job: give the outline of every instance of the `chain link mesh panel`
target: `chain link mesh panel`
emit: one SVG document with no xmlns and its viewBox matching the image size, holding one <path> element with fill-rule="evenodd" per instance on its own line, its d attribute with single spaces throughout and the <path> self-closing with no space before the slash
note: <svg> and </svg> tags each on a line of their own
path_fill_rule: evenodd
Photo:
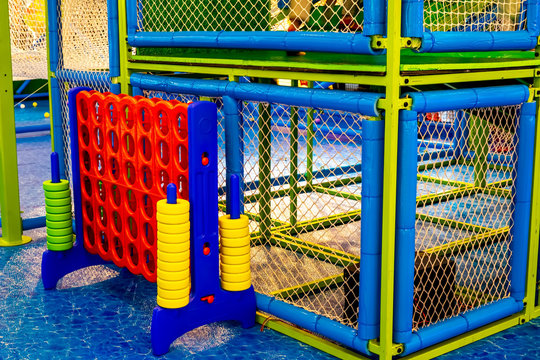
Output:
<svg viewBox="0 0 540 360">
<path fill-rule="evenodd" d="M 509 31 L 522 30 L 525 28 L 526 18 L 522 0 L 454 0 L 430 0 L 424 2 L 424 27 L 430 31 L 456 31 L 460 32 L 471 31 L 479 32 L 486 31 Z"/>
<path fill-rule="evenodd" d="M 45 0 L 8 0 L 10 28 L 11 48 L 11 55 L 14 80 L 33 79 L 47 79 L 47 61 Z"/>
<path fill-rule="evenodd" d="M 355 326 L 356 319 L 345 314 L 357 314 L 357 291 L 345 286 L 345 267 L 355 268 L 359 264 L 360 246 L 361 174 L 360 169 L 362 149 L 361 138 L 362 117 L 356 114 L 333 111 L 291 107 L 287 105 L 245 102 L 243 108 L 243 153 L 246 188 L 245 211 L 253 221 L 252 228 L 253 233 L 252 264 L 253 282 L 256 290 L 350 326 Z"/>
<path fill-rule="evenodd" d="M 206 0 L 172 0 L 165 3 L 159 0 L 137 0 L 137 20 L 138 30 L 148 32 L 183 31 L 279 31 L 294 30 L 344 32 L 352 32 L 361 31 L 363 22 L 363 9 L 362 2 L 350 0 L 324 0 L 317 2 L 310 0 L 222 0 L 218 1 Z"/>
<path fill-rule="evenodd" d="M 418 166 L 417 199 L 416 245 L 414 317 L 414 330 L 438 322 L 477 307 L 509 296 L 510 248 L 509 250 L 511 219 L 513 214 L 512 171 L 516 161 L 516 148 L 518 140 L 515 134 L 521 106 L 497 107 L 424 114 L 419 116 L 419 153 L 424 157 Z"/>
</svg>

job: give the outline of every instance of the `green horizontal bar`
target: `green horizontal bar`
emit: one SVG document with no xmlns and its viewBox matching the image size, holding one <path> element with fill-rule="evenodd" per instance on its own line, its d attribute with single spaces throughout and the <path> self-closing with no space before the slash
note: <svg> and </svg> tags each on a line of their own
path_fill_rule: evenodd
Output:
<svg viewBox="0 0 540 360">
<path fill-rule="evenodd" d="M 321 279 L 286 288 L 269 293 L 271 295 L 284 300 L 293 301 L 298 299 L 307 295 L 312 295 L 317 294 L 326 290 L 333 289 L 344 282 L 344 278 L 343 274 L 338 274 Z"/>
<path fill-rule="evenodd" d="M 449 201 L 474 194 L 480 191 L 482 189 L 469 185 L 471 186 L 456 188 L 458 189 L 452 189 L 441 193 L 424 195 L 417 198 L 417 207 L 423 207 L 439 203 L 445 201 Z"/>
<path fill-rule="evenodd" d="M 313 347 L 340 359 L 351 360 L 369 360 L 369 358 L 363 356 L 349 349 L 342 347 L 335 343 L 327 340 L 307 331 L 303 330 L 296 326 L 291 325 L 281 320 L 257 311 L 256 318 L 257 323 L 261 324 L 261 330 L 266 327 L 281 333 Z"/>
<path fill-rule="evenodd" d="M 318 186 L 313 186 L 313 189 L 317 192 L 322 194 L 326 194 L 338 196 L 342 198 L 348 199 L 351 200 L 361 201 L 361 196 L 359 195 L 353 194 L 346 192 Z"/>
<path fill-rule="evenodd" d="M 512 194 L 511 190 L 502 188 L 498 188 L 486 187 L 487 188 L 482 188 L 481 191 L 482 193 L 494 196 L 502 197 L 507 198 L 511 198 Z"/>
<path fill-rule="evenodd" d="M 495 230 L 490 228 L 463 222 L 445 218 L 438 217 L 420 213 L 417 213 L 416 216 L 417 219 L 439 225 L 466 231 L 469 231 L 477 233 L 482 233 Z"/>
<path fill-rule="evenodd" d="M 334 249 L 329 248 L 322 245 L 312 243 L 284 234 L 273 231 L 271 241 L 272 245 L 299 253 L 340 267 L 345 267 L 349 265 L 360 261 L 359 257 Z"/>
<path fill-rule="evenodd" d="M 446 160 L 439 162 L 435 162 L 422 164 L 418 165 L 418 172 L 422 171 L 429 170 L 446 166 L 456 165 L 458 162 L 454 159 L 449 159 L 451 160 Z"/>
<path fill-rule="evenodd" d="M 361 217 L 361 210 L 355 210 L 349 212 L 338 214 L 333 215 L 325 217 L 308 220 L 299 222 L 293 227 L 289 225 L 278 227 L 273 230 L 287 233 L 291 235 L 327 229 L 327 228 L 345 225 L 352 222 L 360 221 Z"/>
<path fill-rule="evenodd" d="M 509 232 L 509 227 L 506 227 L 481 234 L 477 234 L 467 238 L 454 241 L 438 246 L 424 250 L 425 253 L 430 253 L 440 255 L 454 255 L 482 247 L 503 240 Z"/>
<path fill-rule="evenodd" d="M 344 178 L 326 182 L 322 183 L 317 183 L 316 185 L 318 186 L 328 188 L 326 187 L 331 187 L 335 188 L 340 187 L 352 185 L 355 185 L 362 182 L 362 176 L 355 176 L 357 177 L 349 178 Z"/>
<path fill-rule="evenodd" d="M 417 174 L 417 180 L 443 185 L 455 187 L 459 187 L 468 186 L 473 185 L 469 183 L 456 180 L 438 178 L 421 174 Z"/>
</svg>

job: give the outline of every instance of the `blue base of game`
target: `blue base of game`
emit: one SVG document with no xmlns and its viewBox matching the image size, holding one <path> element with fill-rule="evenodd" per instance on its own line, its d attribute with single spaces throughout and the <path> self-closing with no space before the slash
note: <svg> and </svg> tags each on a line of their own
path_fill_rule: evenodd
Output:
<svg viewBox="0 0 540 360">
<path fill-rule="evenodd" d="M 249 289 L 237 292 L 231 292 L 222 290 L 214 295 L 214 301 L 210 303 L 197 298 L 192 298 L 189 304 L 185 307 L 177 309 L 169 309 L 158 306 L 154 308 L 152 317 L 151 338 L 153 353 L 157 356 L 162 355 L 168 352 L 171 344 L 179 337 L 192 330 L 201 326 L 220 321 L 234 320 L 240 322 L 243 328 L 249 328 L 255 325 L 256 306 L 255 295 L 253 285 Z"/>
</svg>

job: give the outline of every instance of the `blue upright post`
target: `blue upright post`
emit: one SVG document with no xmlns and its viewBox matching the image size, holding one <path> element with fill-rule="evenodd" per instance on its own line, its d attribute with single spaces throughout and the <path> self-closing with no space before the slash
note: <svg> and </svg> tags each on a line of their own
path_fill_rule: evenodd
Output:
<svg viewBox="0 0 540 360">
<path fill-rule="evenodd" d="M 534 157 L 534 144 L 536 113 L 536 102 L 524 103 L 521 110 L 521 115 L 518 126 L 516 140 L 516 159 L 514 168 L 512 174 L 514 187 L 512 187 L 514 203 L 514 210 L 511 222 L 511 231 L 512 239 L 510 245 L 511 252 L 510 291 L 513 298 L 519 301 L 523 300 L 525 294 L 527 262 L 527 254 L 529 234 L 529 225 L 531 205 L 532 183 L 532 177 Z"/>
<path fill-rule="evenodd" d="M 239 101 L 229 96 L 223 96 L 223 107 L 225 131 L 226 171 L 227 193 L 227 213 L 231 214 L 231 200 L 233 195 L 230 193 L 231 185 L 230 183 L 232 175 L 237 175 L 239 183 L 239 190 L 237 194 L 239 200 L 240 212 L 243 213 L 243 153 L 242 149 L 243 127 L 243 120 L 239 109 L 240 105 Z"/>
<path fill-rule="evenodd" d="M 200 326 L 218 321 L 233 320 L 239 321 L 246 328 L 255 325 L 256 302 L 253 287 L 242 291 L 226 291 L 222 289 L 219 275 L 218 202 L 217 109 L 215 103 L 203 101 L 191 104 L 188 108 L 189 177 L 191 272 L 191 293 L 188 305 L 181 308 L 171 309 L 158 306 L 153 311 L 151 334 L 152 347 L 155 355 L 165 354 L 174 340 L 185 333 Z M 205 253 L 204 248 L 211 250 Z M 201 162 L 204 157 L 208 161 Z"/>
<path fill-rule="evenodd" d="M 407 342 L 411 339 L 412 331 L 414 287 L 415 241 L 416 205 L 417 155 L 417 112 L 403 110 L 400 114 L 399 124 L 397 182 L 396 217 L 396 252 L 395 261 L 394 326 L 394 342 L 399 343 Z"/>
<path fill-rule="evenodd" d="M 379 335 L 381 259 L 382 203 L 383 166 L 384 140 L 384 120 L 363 120 L 362 165 L 362 178 L 361 205 L 362 209 L 361 226 L 361 251 L 359 289 L 358 337 L 364 340 L 377 339 Z"/>
</svg>

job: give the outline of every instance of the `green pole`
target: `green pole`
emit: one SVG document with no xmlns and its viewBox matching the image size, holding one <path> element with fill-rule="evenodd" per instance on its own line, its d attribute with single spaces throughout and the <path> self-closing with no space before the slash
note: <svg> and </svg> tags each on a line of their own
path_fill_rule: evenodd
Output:
<svg viewBox="0 0 540 360">
<path fill-rule="evenodd" d="M 290 175 L 289 179 L 290 215 L 290 225 L 295 228 L 298 218 L 298 163 L 299 129 L 298 108 L 291 105 L 290 110 Z M 299 82 L 295 79 L 292 83 L 292 87 L 297 87 Z"/>
<path fill-rule="evenodd" d="M 11 57 L 5 54 L 11 54 L 10 39 L 9 13 L 8 2 L 4 1 L 0 6 L 0 19 L 4 19 L 0 24 L 0 53 L 4 54 L 0 59 L 0 209 L 2 221 L 2 238 L 0 238 L 0 246 L 14 246 L 27 243 L 32 239 L 22 235 L 22 222 L 20 214 L 17 156 L 15 124 L 14 119 L 14 111 L 12 73 Z"/>
<path fill-rule="evenodd" d="M 315 136 L 314 129 L 314 112 L 313 108 L 309 108 L 307 114 L 307 125 L 306 123 L 307 129 L 306 140 L 307 144 L 306 149 L 307 147 L 307 163 L 306 180 L 309 188 L 313 185 L 312 179 L 313 181 L 313 175 L 314 153 L 314 140 Z M 308 81 L 308 88 L 313 88 L 313 81 Z"/>
<path fill-rule="evenodd" d="M 489 130 L 488 123 L 480 117 L 470 114 L 470 145 L 475 154 L 473 162 L 474 166 L 474 184 L 478 187 L 486 187 L 486 178 L 488 166 L 487 157 L 489 149 L 488 141 L 489 135 Z"/>
<path fill-rule="evenodd" d="M 540 299 L 540 289 L 538 289 L 537 284 L 540 277 L 538 273 L 538 258 L 540 231 L 540 97 L 535 96 L 536 103 L 536 128 L 535 141 L 534 164 L 532 186 L 531 213 L 529 239 L 527 279 L 525 300 L 526 306 L 525 310 L 529 319 L 539 315 L 534 309 L 540 309 L 540 304 L 536 304 Z M 533 85 L 535 89 L 540 88 L 540 73 L 535 73 L 535 77 L 533 81 Z M 540 46 L 536 48 L 536 53 L 540 53 Z M 540 68 L 537 68 L 537 72 L 540 72 Z"/>
<path fill-rule="evenodd" d="M 271 237 L 271 228 L 272 224 L 271 213 L 271 105 L 269 104 L 259 103 L 259 116 L 258 120 L 259 126 L 259 131 L 258 135 L 259 139 L 259 192 L 260 196 L 259 199 L 260 227 L 261 236 L 264 242 L 269 242 Z"/>
<path fill-rule="evenodd" d="M 387 50 L 386 61 L 387 69 L 385 77 L 385 102 L 383 107 L 385 111 L 384 152 L 383 162 L 384 170 L 382 209 L 382 225 L 381 286 L 380 336 L 380 359 L 392 359 L 393 353 L 393 316 L 395 240 L 397 173 L 398 135 L 399 113 L 402 107 L 400 102 L 401 86 L 400 66 L 401 56 L 401 17 L 397 15 L 397 19 L 387 21 Z M 388 14 L 401 14 L 401 0 L 388 0 Z"/>
</svg>

